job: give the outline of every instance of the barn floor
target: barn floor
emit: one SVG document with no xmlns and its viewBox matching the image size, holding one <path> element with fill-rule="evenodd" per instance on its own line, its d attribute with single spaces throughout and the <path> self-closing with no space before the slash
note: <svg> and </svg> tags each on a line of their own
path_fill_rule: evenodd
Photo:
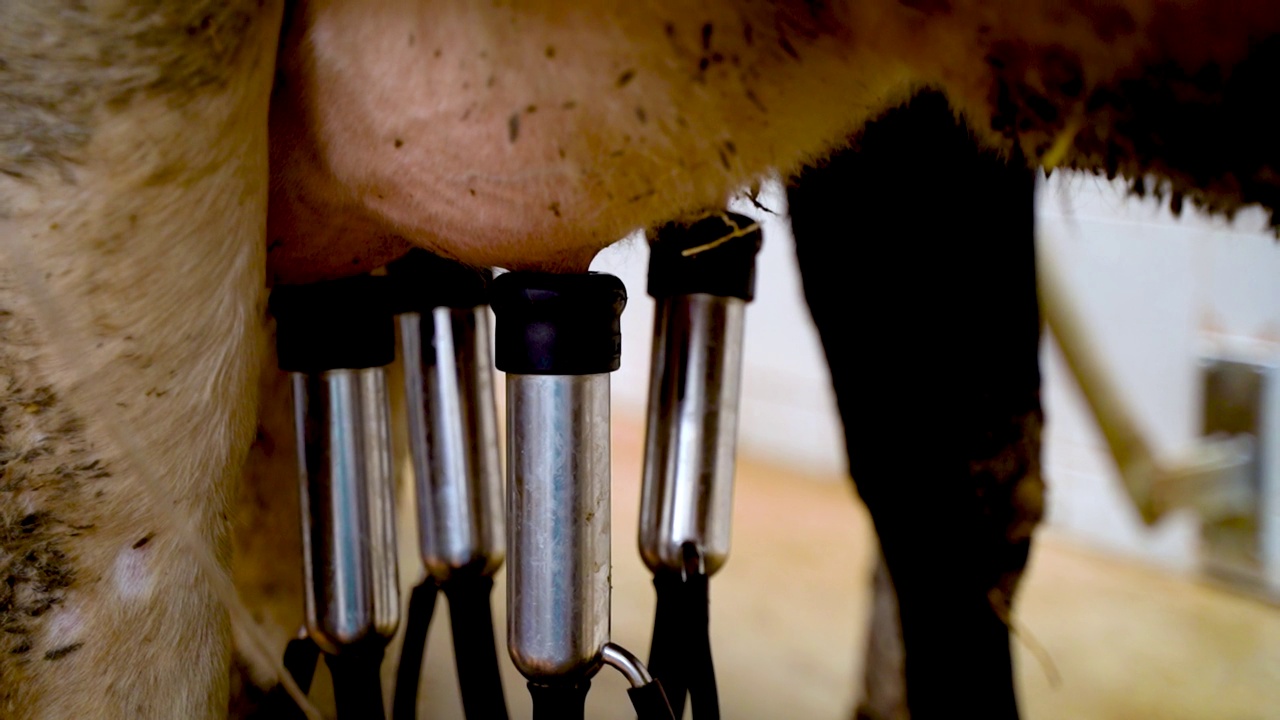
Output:
<svg viewBox="0 0 1280 720">
<path fill-rule="evenodd" d="M 1050 531 L 1042 533 L 1017 611 L 1020 623 L 1045 649 L 1060 680 L 1053 682 L 1023 642 L 1017 648 L 1023 714 L 1028 720 L 1160 718 L 1164 720 L 1280 718 L 1280 609 L 1183 579 L 1086 552 Z M 732 559 L 712 583 L 713 638 L 724 715 L 728 720 L 849 719 L 855 696 L 871 565 L 869 521 L 849 485 L 747 461 L 739 465 Z M 648 576 L 634 549 L 640 468 L 640 432 L 617 427 L 614 452 L 614 578 L 613 639 L 646 657 L 654 601 Z M 443 607 L 437 609 L 425 673 L 423 717 L 438 720 L 461 718 Z M 587 718 L 632 719 L 620 676 L 607 668 L 595 681 Z M 529 718 L 528 693 L 501 649 L 513 718 Z M 503 594 L 500 575 L 495 604 L 501 638 Z"/>
</svg>

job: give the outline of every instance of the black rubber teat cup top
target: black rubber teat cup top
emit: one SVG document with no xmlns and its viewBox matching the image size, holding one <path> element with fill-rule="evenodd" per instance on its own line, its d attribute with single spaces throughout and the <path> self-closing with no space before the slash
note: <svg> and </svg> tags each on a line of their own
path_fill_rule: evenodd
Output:
<svg viewBox="0 0 1280 720">
<path fill-rule="evenodd" d="M 363 275 L 343 279 L 303 285 L 283 285 L 273 288 L 268 307 L 277 320 L 276 342 L 279 368 L 291 372 L 318 373 L 330 370 L 371 368 L 389 365 L 395 357 L 395 333 L 387 278 Z"/>
<path fill-rule="evenodd" d="M 488 287 L 493 274 L 488 268 L 476 268 L 443 258 L 421 249 L 414 249 L 398 260 L 387 266 L 394 312 L 398 314 L 409 312 L 428 312 L 437 307 L 470 308 L 488 304 Z"/>
<path fill-rule="evenodd" d="M 655 298 L 696 294 L 736 297 L 746 301 L 753 300 L 755 281 L 755 258 L 762 245 L 762 235 L 759 223 L 749 217 L 729 212 L 718 212 L 691 224 L 670 223 L 649 233 L 650 257 L 648 280 L 648 293 Z"/>
<path fill-rule="evenodd" d="M 621 351 L 620 316 L 627 299 L 625 287 L 617 277 L 605 273 L 564 274 L 512 272 L 495 277 L 490 290 L 490 302 L 497 318 L 495 355 L 497 368 L 506 373 L 536 375 L 582 375 L 612 372 L 620 367 Z"/>
</svg>

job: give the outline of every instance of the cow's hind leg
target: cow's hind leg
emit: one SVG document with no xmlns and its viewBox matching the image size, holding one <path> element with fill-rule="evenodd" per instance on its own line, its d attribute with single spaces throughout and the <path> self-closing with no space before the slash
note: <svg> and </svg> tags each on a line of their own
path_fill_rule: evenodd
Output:
<svg viewBox="0 0 1280 720">
<path fill-rule="evenodd" d="M 72 718 L 213 718 L 226 715 L 230 630 L 226 607 L 227 509 L 255 424 L 254 391 L 262 336 L 266 181 L 266 113 L 279 19 L 278 3 L 254 0 L 90 3 L 16 0 L 0 9 L 0 606 L 0 716 L 9 720 Z"/>
<path fill-rule="evenodd" d="M 806 295 L 824 343 L 845 428 L 851 472 L 872 516 L 898 597 L 904 642 L 907 704 L 913 717 L 1017 717 L 1006 611 L 1027 559 L 1032 531 L 1041 515 L 1043 488 L 1039 474 L 1040 408 L 1038 358 L 1039 321 L 1034 282 L 1032 223 L 1034 181 L 1030 171 L 979 151 L 939 95 L 925 94 L 867 127 L 854 149 L 804 173 L 790 191 L 791 214 Z"/>
</svg>

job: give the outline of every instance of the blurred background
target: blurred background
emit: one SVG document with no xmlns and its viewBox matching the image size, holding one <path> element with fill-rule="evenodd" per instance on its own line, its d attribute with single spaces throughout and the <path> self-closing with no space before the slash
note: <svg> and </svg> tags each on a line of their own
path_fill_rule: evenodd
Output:
<svg viewBox="0 0 1280 720">
<path fill-rule="evenodd" d="M 1261 212 L 1243 212 L 1231 222 L 1185 211 L 1179 220 L 1157 202 L 1127 197 L 1123 185 L 1090 176 L 1059 173 L 1041 182 L 1036 203 L 1040 249 L 1052 254 L 1092 345 L 1160 459 L 1184 456 L 1206 431 L 1206 408 L 1219 401 L 1207 381 L 1217 368 L 1243 366 L 1259 380 L 1246 389 L 1255 410 L 1258 491 L 1255 518 L 1226 525 L 1204 522 L 1192 512 L 1175 513 L 1153 526 L 1144 525 L 1125 494 L 1099 432 L 1049 335 L 1043 343 L 1046 477 L 1050 488 L 1048 511 L 1014 614 L 1021 704 L 1025 718 L 1280 718 L 1280 329 L 1280 252 Z M 711 584 L 712 630 L 724 718 L 851 718 L 858 691 L 875 546 L 868 519 L 846 476 L 841 432 L 822 351 L 801 295 L 783 193 L 772 183 L 757 200 L 769 213 L 745 201 L 733 207 L 765 224 L 756 300 L 748 309 L 732 557 Z M 613 639 L 647 657 L 654 601 L 649 576 L 635 548 L 653 302 L 644 292 L 648 250 L 638 235 L 600 254 L 594 268 L 623 278 L 631 298 L 623 317 L 623 364 L 613 378 L 614 451 L 613 510 Z M 423 689 L 431 718 L 461 718 L 443 603 L 433 625 Z M 589 718 L 633 718 L 617 673 L 605 671 L 594 684 Z M 507 696 L 514 716 L 528 716 L 522 678 L 507 664 Z M 876 338 L 851 338 L 880 352 Z M 502 587 L 493 604 L 502 624 Z M 946 362 L 948 348 L 939 346 L 936 360 Z"/>
</svg>

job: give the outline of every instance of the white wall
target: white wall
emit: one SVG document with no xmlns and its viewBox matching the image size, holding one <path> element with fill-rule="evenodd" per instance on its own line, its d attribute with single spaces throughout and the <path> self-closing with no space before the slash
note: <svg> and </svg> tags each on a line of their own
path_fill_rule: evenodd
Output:
<svg viewBox="0 0 1280 720">
<path fill-rule="evenodd" d="M 1258 210 L 1241 213 L 1233 223 L 1188 211 L 1179 220 L 1155 202 L 1126 197 L 1120 184 L 1080 175 L 1062 175 L 1042 184 L 1037 204 L 1041 246 L 1057 260 L 1072 300 L 1080 309 L 1096 348 L 1133 408 L 1156 453 L 1167 458 L 1186 451 L 1196 439 L 1201 418 L 1200 358 L 1208 354 L 1274 364 L 1280 357 L 1280 249 L 1265 228 L 1265 216 Z M 1120 492 L 1113 465 L 1071 379 L 1067 376 L 1056 347 L 1047 342 L 1043 356 L 1046 373 L 1046 470 L 1052 484 L 1050 523 L 1088 542 L 1176 569 L 1191 570 L 1197 566 L 1197 523 L 1193 516 L 1172 517 L 1152 529 L 1143 528 Z M 1280 506 L 1274 467 L 1267 468 L 1272 491 L 1264 498 L 1271 585 L 1280 589 Z M 1280 448 L 1273 437 L 1265 441 L 1271 454 Z"/>
<path fill-rule="evenodd" d="M 1243 212 L 1233 224 L 1200 216 L 1188 209 L 1179 222 L 1154 202 L 1126 199 L 1122 187 L 1093 177 L 1060 173 L 1041 187 L 1036 208 L 1041 236 L 1060 261 L 1067 289 L 1078 304 L 1098 350 L 1135 408 L 1138 420 L 1158 453 L 1173 456 L 1194 441 L 1200 417 L 1198 358 L 1208 348 L 1274 362 L 1280 360 L 1280 254 L 1260 212 Z M 844 472 L 843 445 L 824 359 L 800 289 L 782 191 L 772 184 L 760 201 L 779 214 L 774 217 L 743 202 L 733 209 L 763 221 L 766 241 L 760 257 L 757 300 L 748 311 L 740 442 L 742 453 L 808 468 L 819 474 L 837 476 Z M 1046 471 L 1051 484 L 1049 523 L 1093 545 L 1172 568 L 1190 570 L 1196 566 L 1197 526 L 1192 516 L 1172 517 L 1153 529 L 1142 527 L 1121 491 L 1101 440 L 1052 344 L 1045 342 Z M 645 293 L 646 246 L 637 236 L 601 254 L 594 268 L 615 273 L 625 280 L 631 299 L 624 316 L 623 367 L 613 378 L 616 411 L 639 420 L 645 405 L 653 302 Z M 1280 531 L 1280 492 L 1266 498 L 1272 528 Z M 1280 532 L 1271 532 L 1268 553 L 1280 561 Z M 1272 562 L 1274 587 L 1280 588 L 1280 562 Z"/>
</svg>

